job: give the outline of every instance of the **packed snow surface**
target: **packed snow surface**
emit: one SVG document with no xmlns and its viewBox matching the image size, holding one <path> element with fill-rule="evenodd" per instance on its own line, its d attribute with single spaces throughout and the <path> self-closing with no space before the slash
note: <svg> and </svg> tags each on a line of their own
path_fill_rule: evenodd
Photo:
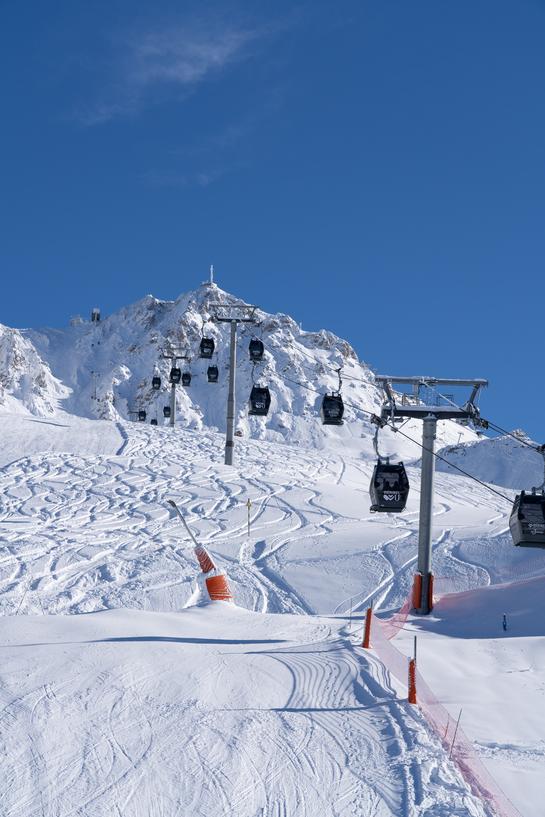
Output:
<svg viewBox="0 0 545 817">
<path fill-rule="evenodd" d="M 223 466 L 223 439 L 219 433 L 110 423 L 111 436 L 91 433 L 91 421 L 72 419 L 72 430 L 39 453 L 41 426 L 18 414 L 2 419 L 29 452 L 0 470 L 1 597 L 3 620 L 1 687 L 3 772 L 0 797 L 5 815 L 253 815 L 369 814 L 382 817 L 487 815 L 421 717 L 373 654 L 360 649 L 362 613 L 372 598 L 377 609 L 397 608 L 407 595 L 416 561 L 418 468 L 408 469 L 412 484 L 407 512 L 396 517 L 369 514 L 368 485 L 373 461 L 343 450 L 313 450 L 264 441 L 238 440 L 235 468 Z M 460 590 L 545 574 L 545 553 L 514 550 L 506 530 L 507 503 L 464 477 L 437 474 L 434 534 L 434 568 Z M 515 756 L 526 780 L 523 794 L 511 774 L 500 781 L 525 817 L 537 817 L 543 797 L 538 740 L 520 731 L 485 678 L 476 695 L 490 713 L 473 735 L 486 763 L 495 766 L 498 745 L 529 746 Z M 228 575 L 238 606 L 202 603 L 194 559 L 184 530 L 168 511 L 166 499 L 176 499 L 196 535 Z M 495 672 L 500 674 L 524 663 L 518 638 L 501 639 L 502 661 L 494 656 L 495 644 L 486 628 L 481 635 Z M 536 660 L 525 672 L 525 707 L 534 702 L 537 724 L 542 710 L 543 678 Z M 452 682 L 445 693 L 453 710 L 465 704 L 466 691 Z M 442 634 L 441 650 L 458 649 L 455 631 Z M 441 666 L 438 661 L 432 677 L 440 689 Z M 544 636 L 539 617 L 531 638 Z M 445 657 L 443 672 L 452 673 Z M 251 530 L 247 532 L 249 498 Z"/>
<path fill-rule="evenodd" d="M 395 640 L 410 655 L 413 633 L 418 635 L 418 658 L 420 670 L 455 721 L 462 709 L 461 723 L 467 735 L 473 740 L 478 754 L 525 817 L 539 817 L 543 814 L 545 753 L 545 575 L 533 579 L 446 596 L 438 601 L 432 616 L 414 621 Z"/>
<path fill-rule="evenodd" d="M 412 804 L 419 803 L 419 813 L 484 815 L 415 712 L 395 694 L 379 664 L 354 647 L 335 621 L 290 615 L 278 616 L 256 614 L 218 602 L 176 613 L 115 610 L 83 616 L 8 618 L 2 648 L 3 814 L 27 816 L 49 814 L 124 815 L 281 815 L 352 814 L 397 815 L 414 813 Z"/>
</svg>

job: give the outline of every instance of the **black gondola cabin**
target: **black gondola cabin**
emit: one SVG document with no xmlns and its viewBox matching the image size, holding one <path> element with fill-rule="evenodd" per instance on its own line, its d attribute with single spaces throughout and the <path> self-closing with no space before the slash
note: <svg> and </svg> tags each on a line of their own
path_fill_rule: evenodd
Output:
<svg viewBox="0 0 545 817">
<path fill-rule="evenodd" d="M 139 410 L 138 413 L 138 420 L 141 422 L 145 422 L 146 418 L 147 415 L 145 410 Z"/>
<path fill-rule="evenodd" d="M 515 499 L 509 521 L 509 525 L 513 541 L 515 546 L 545 548 L 545 495 L 536 492 L 528 493 L 522 491 Z"/>
<path fill-rule="evenodd" d="M 210 359 L 214 352 L 215 344 L 213 339 L 203 337 L 200 343 L 200 358 Z"/>
<path fill-rule="evenodd" d="M 208 382 L 213 383 L 217 383 L 219 375 L 218 366 L 209 366 L 207 372 Z"/>
<path fill-rule="evenodd" d="M 181 372 L 180 368 L 176 367 L 172 367 L 170 371 L 170 375 L 169 379 L 171 384 L 179 384 L 180 382 L 181 376 Z"/>
<path fill-rule="evenodd" d="M 249 415 L 256 416 L 267 416 L 270 407 L 271 397 L 268 387 L 262 387 L 253 385 L 249 400 Z"/>
<path fill-rule="evenodd" d="M 322 424 L 327 425 L 342 425 L 343 423 L 344 406 L 342 398 L 339 393 L 325 394 L 322 400 L 321 410 Z"/>
<path fill-rule="evenodd" d="M 187 372 L 182 373 L 181 383 L 182 381 L 182 386 L 187 387 L 189 387 L 191 383 L 191 373 Z"/>
<path fill-rule="evenodd" d="M 171 411 L 170 406 L 164 406 L 163 409 L 163 414 L 164 418 L 169 418 L 171 415 Z"/>
<path fill-rule="evenodd" d="M 159 390 L 161 386 L 161 378 L 158 376 L 153 376 L 152 381 L 152 388 L 155 390 Z"/>
<path fill-rule="evenodd" d="M 256 338 L 251 338 L 249 346 L 249 354 L 251 362 L 257 362 L 262 360 L 264 352 L 264 345 L 262 341 Z"/>
<path fill-rule="evenodd" d="M 157 419 L 153 418 L 152 420 L 151 418 L 150 424 L 156 426 L 158 425 Z"/>
<path fill-rule="evenodd" d="M 379 460 L 375 466 L 370 484 L 371 512 L 401 512 L 405 508 L 409 492 L 409 481 L 403 463 L 390 464 Z"/>
</svg>

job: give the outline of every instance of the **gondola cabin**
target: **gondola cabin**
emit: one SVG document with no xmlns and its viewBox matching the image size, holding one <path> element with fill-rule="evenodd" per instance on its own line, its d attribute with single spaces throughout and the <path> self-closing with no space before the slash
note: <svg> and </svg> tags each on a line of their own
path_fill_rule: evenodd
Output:
<svg viewBox="0 0 545 817">
<path fill-rule="evenodd" d="M 249 357 L 252 362 L 257 362 L 262 360 L 264 353 L 264 345 L 262 341 L 256 338 L 251 338 L 249 346 Z"/>
<path fill-rule="evenodd" d="M 191 383 L 191 373 L 185 371 L 182 375 L 181 383 L 182 381 L 182 386 L 187 387 L 189 387 Z"/>
<path fill-rule="evenodd" d="M 322 425 L 342 425 L 343 423 L 344 406 L 342 398 L 339 393 L 325 394 L 322 400 L 321 411 Z"/>
<path fill-rule="evenodd" d="M 153 376 L 152 381 L 152 388 L 155 390 L 159 390 L 161 386 L 161 378 L 158 376 Z"/>
<path fill-rule="evenodd" d="M 379 460 L 375 466 L 370 485 L 370 495 L 372 504 L 370 510 L 374 512 L 400 512 L 404 510 L 407 502 L 409 491 L 409 481 L 403 463 L 390 464 Z"/>
<path fill-rule="evenodd" d="M 254 416 L 267 416 L 271 402 L 271 396 L 268 387 L 262 387 L 253 385 L 249 400 L 249 415 Z"/>
<path fill-rule="evenodd" d="M 169 418 L 171 415 L 171 411 L 170 406 L 164 406 L 163 409 L 163 414 L 164 418 Z"/>
<path fill-rule="evenodd" d="M 509 521 L 509 525 L 513 541 L 515 546 L 545 548 L 545 494 L 536 492 L 528 493 L 522 491 L 515 499 Z"/>
<path fill-rule="evenodd" d="M 138 420 L 141 422 L 145 422 L 147 414 L 145 410 L 139 410 L 138 413 Z"/>
<path fill-rule="evenodd" d="M 210 338 L 205 338 L 203 337 L 200 343 L 200 358 L 210 359 L 214 353 L 215 345 L 214 340 Z"/>
<path fill-rule="evenodd" d="M 181 376 L 181 372 L 180 368 L 176 367 L 173 367 L 172 369 L 171 367 L 169 379 L 171 384 L 179 384 L 180 382 Z"/>
<path fill-rule="evenodd" d="M 219 376 L 218 366 L 209 366 L 207 372 L 208 382 L 213 383 L 217 383 Z"/>
<path fill-rule="evenodd" d="M 157 419 L 153 418 L 150 422 L 151 425 L 156 426 L 158 425 Z"/>
</svg>

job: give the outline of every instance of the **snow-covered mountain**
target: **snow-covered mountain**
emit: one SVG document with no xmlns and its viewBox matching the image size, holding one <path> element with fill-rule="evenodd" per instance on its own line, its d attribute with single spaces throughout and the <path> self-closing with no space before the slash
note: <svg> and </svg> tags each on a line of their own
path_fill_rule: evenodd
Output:
<svg viewBox="0 0 545 817">
<path fill-rule="evenodd" d="M 47 416 L 55 414 L 60 400 L 67 396 L 69 390 L 52 374 L 48 364 L 43 360 L 32 342 L 19 331 L 0 324 L 0 406 L 3 410 L 28 412 L 40 416 Z"/>
<path fill-rule="evenodd" d="M 155 417 L 163 425 L 163 407 L 169 404 L 169 361 L 162 355 L 172 347 L 189 357 L 179 365 L 192 375 L 190 388 L 177 387 L 177 424 L 188 429 L 225 429 L 229 357 L 229 325 L 213 321 L 215 303 L 240 304 L 244 302 L 213 284 L 207 283 L 173 301 L 163 301 L 149 295 L 98 322 L 73 321 L 64 329 L 9 330 L 26 353 L 4 357 L 0 362 L 6 393 L 23 409 L 37 415 L 65 412 L 82 417 L 111 420 L 135 419 L 135 411 L 146 409 L 148 422 Z M 369 424 L 369 412 L 378 412 L 383 398 L 369 366 L 360 360 L 350 344 L 326 330 L 305 332 L 291 316 L 255 311 L 256 325 L 240 324 L 237 353 L 237 429 L 242 436 L 319 448 L 341 445 L 371 455 L 373 427 Z M 342 392 L 345 404 L 345 424 L 341 427 L 323 427 L 319 416 L 323 393 L 339 388 L 338 369 L 342 369 Z M 253 383 L 268 385 L 273 399 L 268 417 L 248 417 L 247 402 Z M 383 451 L 408 459 L 418 458 L 418 447 L 385 431 L 382 442 Z M 442 445 L 477 439 L 472 431 L 450 422 L 442 423 L 438 437 Z M 254 364 L 249 360 L 248 345 L 253 336 L 262 340 L 266 349 L 262 362 Z M 199 358 L 199 345 L 203 336 L 214 339 L 215 349 L 212 361 Z M 219 383 L 213 384 L 206 379 L 209 364 L 219 366 Z M 18 385 L 32 381 L 42 389 L 37 394 Z M 161 389 L 154 392 L 151 381 L 154 374 L 161 375 Z M 417 423 L 406 427 L 419 439 L 421 434 Z"/>
</svg>

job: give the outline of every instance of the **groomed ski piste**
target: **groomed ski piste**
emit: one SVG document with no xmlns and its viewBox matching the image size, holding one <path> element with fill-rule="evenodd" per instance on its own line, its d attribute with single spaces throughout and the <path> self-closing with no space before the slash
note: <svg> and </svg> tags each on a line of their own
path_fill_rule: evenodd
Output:
<svg viewBox="0 0 545 817">
<path fill-rule="evenodd" d="M 407 689 L 392 677 L 375 652 L 361 649 L 363 615 L 372 600 L 379 617 L 399 608 L 407 598 L 415 569 L 419 494 L 419 464 L 407 468 L 412 487 L 406 512 L 399 515 L 369 514 L 368 486 L 373 465 L 372 455 L 335 442 L 335 429 L 324 429 L 329 445 L 321 450 L 245 438 L 237 441 L 235 467 L 222 465 L 224 437 L 217 432 L 81 419 L 61 412 L 51 419 L 2 414 L 0 536 L 0 608 L 2 612 L 0 684 L 0 813 L 7 816 L 118 817 L 358 815 L 369 817 L 492 817 L 494 810 L 472 790 L 418 706 L 407 703 Z M 543 810 L 545 625 L 543 591 L 545 552 L 514 549 L 507 529 L 508 503 L 466 477 L 437 471 L 435 496 L 433 570 L 461 593 L 442 597 L 430 617 L 410 617 L 391 643 L 410 655 L 414 633 L 418 634 L 420 672 L 455 721 L 462 707 L 462 725 L 478 755 L 522 817 L 541 817 Z M 195 534 L 228 577 L 236 603 L 208 602 L 188 537 L 167 504 L 174 498 Z"/>
</svg>

